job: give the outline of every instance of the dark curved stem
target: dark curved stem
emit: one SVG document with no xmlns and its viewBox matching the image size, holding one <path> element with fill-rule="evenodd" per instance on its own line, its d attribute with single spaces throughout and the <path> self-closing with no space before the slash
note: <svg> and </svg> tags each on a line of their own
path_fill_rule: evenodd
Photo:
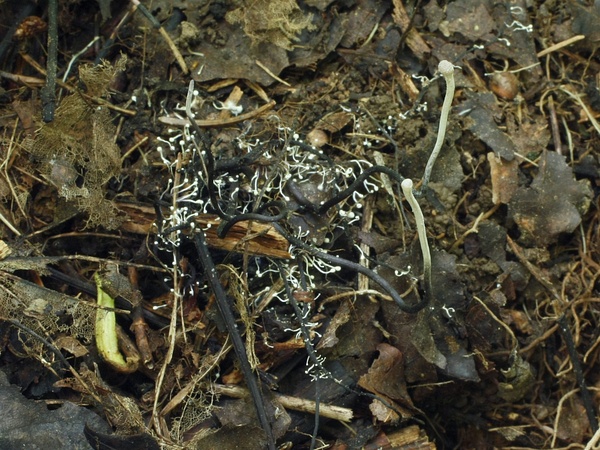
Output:
<svg viewBox="0 0 600 450">
<path fill-rule="evenodd" d="M 387 280 L 375 272 L 357 263 L 321 251 L 286 232 L 280 224 L 274 222 L 273 227 L 292 244 L 302 249 L 308 253 L 321 259 L 335 266 L 338 266 L 358 272 L 366 276 L 379 285 L 385 291 L 389 294 L 401 310 L 408 313 L 415 313 L 426 307 L 428 300 L 428 295 L 424 296 L 419 302 L 413 305 L 407 304 L 397 291 L 391 286 Z"/>
<path fill-rule="evenodd" d="M 345 189 L 341 191 L 336 195 L 315 208 L 314 212 L 318 214 L 322 214 L 335 205 L 346 199 L 362 186 L 365 180 L 377 173 L 384 173 L 396 181 L 400 184 L 405 178 L 401 176 L 398 172 L 388 167 L 376 165 L 377 166 L 372 166 L 366 169 L 354 180 L 352 184 Z"/>
<path fill-rule="evenodd" d="M 262 205 L 256 212 L 252 213 L 240 214 L 232 218 L 226 222 L 222 222 L 218 229 L 217 234 L 219 238 L 224 238 L 233 225 L 239 222 L 252 220 L 269 223 L 278 221 L 285 218 L 287 216 L 288 212 L 286 205 L 282 202 L 277 201 L 273 201 Z M 266 215 L 259 213 L 270 207 L 278 207 L 281 211 L 275 215 Z"/>
</svg>

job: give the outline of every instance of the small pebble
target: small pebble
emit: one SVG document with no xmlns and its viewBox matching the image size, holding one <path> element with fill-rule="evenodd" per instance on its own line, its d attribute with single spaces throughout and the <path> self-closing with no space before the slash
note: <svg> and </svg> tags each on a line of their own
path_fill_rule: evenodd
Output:
<svg viewBox="0 0 600 450">
<path fill-rule="evenodd" d="M 314 147 L 319 148 L 328 143 L 329 138 L 326 132 L 320 129 L 314 129 L 308 133 L 307 138 L 308 143 Z"/>
<path fill-rule="evenodd" d="M 503 99 L 511 101 L 516 97 L 519 91 L 519 83 L 517 77 L 513 74 L 509 72 L 499 72 L 494 74 L 491 78 L 490 83 L 490 89 L 499 97 Z"/>
</svg>

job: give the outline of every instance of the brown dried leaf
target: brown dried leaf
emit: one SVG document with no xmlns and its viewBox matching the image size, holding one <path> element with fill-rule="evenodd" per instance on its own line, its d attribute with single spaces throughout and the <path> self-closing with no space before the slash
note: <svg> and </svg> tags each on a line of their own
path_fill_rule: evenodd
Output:
<svg viewBox="0 0 600 450">
<path fill-rule="evenodd" d="M 407 406 L 412 407 L 413 403 L 407 391 L 404 373 L 404 361 L 402 353 L 397 348 L 385 343 L 381 343 L 377 347 L 380 356 L 373 363 L 369 369 L 368 373 L 363 375 L 359 380 L 358 384 L 365 389 L 376 394 L 382 394 L 391 399 L 398 401 Z"/>
<path fill-rule="evenodd" d="M 525 154 L 533 153 L 538 154 L 547 148 L 551 138 L 551 134 L 548 128 L 547 121 L 544 117 L 537 117 L 531 121 L 517 121 L 515 117 L 511 121 L 508 117 L 506 121 L 507 132 L 513 142 L 518 149 L 524 149 Z"/>
<path fill-rule="evenodd" d="M 511 366 L 506 370 L 501 370 L 507 380 L 498 384 L 498 396 L 503 399 L 509 402 L 517 402 L 527 395 L 531 393 L 535 380 L 532 366 L 518 354 L 513 359 Z"/>
<path fill-rule="evenodd" d="M 492 32 L 496 27 L 494 21 L 483 2 L 474 2 L 471 0 L 459 0 L 449 4 L 447 8 L 446 23 L 445 29 L 449 33 L 459 33 L 471 41 L 477 40 Z"/>
<path fill-rule="evenodd" d="M 207 41 L 203 41 L 194 49 L 205 56 L 189 59 L 194 63 L 198 62 L 202 66 L 202 70 L 196 71 L 192 74 L 195 81 L 203 82 L 230 78 L 235 79 L 246 79 L 264 86 L 271 84 L 276 80 L 256 64 L 257 60 L 262 62 L 273 74 L 278 75 L 283 69 L 289 65 L 289 61 L 286 50 L 268 42 L 262 42 L 254 46 L 250 38 L 237 26 L 221 23 L 221 31 L 228 41 L 222 46 L 217 46 Z M 267 60 L 263 61 L 267 55 Z"/>
<path fill-rule="evenodd" d="M 370 411 L 377 420 L 386 423 L 392 423 L 397 421 L 400 417 L 393 409 L 389 408 L 380 401 L 376 399 L 369 405 Z"/>
<path fill-rule="evenodd" d="M 302 10 L 294 0 L 244 0 L 242 6 L 227 13 L 226 20 L 232 24 L 241 24 L 245 33 L 256 43 L 270 43 L 287 50 L 292 50 L 294 42 L 298 40 L 298 36 L 304 29 L 313 30 L 312 14 L 304 14 Z"/>
<path fill-rule="evenodd" d="M 348 18 L 344 27 L 345 33 L 340 43 L 341 47 L 349 48 L 365 42 L 375 26 L 380 22 L 386 10 L 378 0 L 359 0 L 353 10 L 348 13 Z"/>
<path fill-rule="evenodd" d="M 351 301 L 348 300 L 341 303 L 339 307 L 338 307 L 334 316 L 322 337 L 317 345 L 317 349 L 333 348 L 339 341 L 339 339 L 336 335 L 336 331 L 343 325 L 347 323 L 351 316 Z"/>
<path fill-rule="evenodd" d="M 497 112 L 495 96 L 492 93 L 472 94 L 470 99 L 463 103 L 460 109 L 467 114 L 465 125 L 470 131 L 493 150 L 496 155 L 510 161 L 514 159 L 514 154 L 517 149 L 514 143 L 510 137 L 499 129 L 494 117 Z"/>
<path fill-rule="evenodd" d="M 579 397 L 577 396 L 573 396 L 564 402 L 561 409 L 556 432 L 558 438 L 570 442 L 582 442 L 584 436 L 589 426 L 589 422 L 586 418 L 586 411 Z"/>
<path fill-rule="evenodd" d="M 581 222 L 581 214 L 588 210 L 592 194 L 588 185 L 576 181 L 571 168 L 565 163 L 565 157 L 553 152 L 545 152 L 540 160 L 539 172 L 530 186 L 519 188 L 509 204 L 509 213 L 517 224 L 522 233 L 521 240 L 534 243 L 539 246 L 544 246 L 552 242 L 562 233 L 571 233 Z"/>
<path fill-rule="evenodd" d="M 88 225 L 101 225 L 114 230 L 119 224 L 117 218 L 117 210 L 113 203 L 104 198 L 105 184 L 121 172 L 120 149 L 114 142 L 116 128 L 106 107 L 97 107 L 87 101 L 78 93 L 74 93 L 63 100 L 58 107 L 53 121 L 42 126 L 29 149 L 39 162 L 41 173 L 56 186 L 60 195 L 76 204 L 79 210 L 88 213 Z M 124 69 L 125 61 L 123 57 L 114 67 L 106 62 L 97 66 L 85 65 L 80 68 L 80 78 L 90 96 L 101 97 L 107 94 L 109 84 L 116 73 Z M 79 174 L 83 180 L 80 186 L 78 182 Z"/>
<path fill-rule="evenodd" d="M 591 47 L 597 47 L 600 43 L 600 3 L 596 1 L 594 4 L 589 7 L 574 1 L 571 1 L 569 7 L 573 16 L 573 21 L 572 28 L 575 34 L 582 34 L 586 36 L 587 41 Z"/>
<path fill-rule="evenodd" d="M 533 334 L 534 330 L 533 326 L 529 317 L 525 312 L 513 309 L 503 309 L 501 313 L 502 320 L 508 325 L 512 325 L 521 333 L 525 335 L 529 335 Z"/>
<path fill-rule="evenodd" d="M 80 357 L 85 355 L 89 353 L 86 347 L 81 344 L 78 340 L 73 337 L 69 336 L 60 336 L 54 340 L 55 345 L 59 348 L 67 351 L 76 357 Z"/>
</svg>

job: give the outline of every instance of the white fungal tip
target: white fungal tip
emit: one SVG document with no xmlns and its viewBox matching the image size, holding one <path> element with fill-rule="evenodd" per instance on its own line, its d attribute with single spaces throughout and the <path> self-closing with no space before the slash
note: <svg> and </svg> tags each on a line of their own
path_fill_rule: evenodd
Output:
<svg viewBox="0 0 600 450">
<path fill-rule="evenodd" d="M 401 186 L 404 189 L 412 189 L 413 187 L 413 183 L 412 179 L 407 178 L 402 181 Z"/>
<path fill-rule="evenodd" d="M 446 76 L 454 73 L 454 65 L 450 62 L 446 60 L 442 60 L 441 62 L 440 60 L 438 67 L 438 71 L 444 76 Z"/>
</svg>

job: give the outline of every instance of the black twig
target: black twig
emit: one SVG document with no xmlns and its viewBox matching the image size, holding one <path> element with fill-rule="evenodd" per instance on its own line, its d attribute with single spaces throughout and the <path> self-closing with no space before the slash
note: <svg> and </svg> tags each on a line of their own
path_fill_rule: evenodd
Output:
<svg viewBox="0 0 600 450">
<path fill-rule="evenodd" d="M 46 339 L 27 326 L 14 319 L 8 319 L 7 321 L 16 327 L 29 334 L 36 339 L 46 346 L 49 350 L 53 352 L 64 365 L 68 369 L 72 371 L 74 370 L 71 365 L 65 357 L 56 346 L 51 343 Z"/>
<path fill-rule="evenodd" d="M 232 217 L 223 212 L 220 207 L 218 201 L 214 183 L 216 167 L 215 159 L 210 148 L 207 144 L 203 154 L 199 147 L 199 141 L 204 134 L 195 120 L 194 114 L 192 111 L 192 103 L 194 88 L 194 82 L 192 79 L 189 84 L 188 93 L 186 99 L 186 114 L 190 126 L 193 131 L 192 135 L 194 136 L 194 145 L 198 145 L 198 152 L 201 156 L 201 161 L 206 177 L 206 186 L 208 190 L 210 202 L 221 219 L 230 220 Z"/>
<path fill-rule="evenodd" d="M 269 419 L 266 412 L 264 399 L 259 385 L 250 365 L 244 345 L 224 289 L 219 280 L 216 268 L 209 252 L 204 234 L 200 229 L 195 235 L 195 243 L 198 254 L 206 275 L 209 285 L 215 296 L 219 311 L 224 321 L 233 344 L 234 350 L 239 361 L 241 369 L 253 399 L 257 412 L 258 420 L 266 435 L 269 450 L 276 450 L 275 441 Z"/>
<path fill-rule="evenodd" d="M 591 396 L 584 377 L 579 356 L 575 347 L 573 337 L 569 328 L 565 314 L 562 314 L 558 320 L 559 328 L 567 349 L 573 368 L 580 391 L 581 397 L 588 419 L 591 428 L 593 433 L 597 431 L 599 426 Z"/>
<path fill-rule="evenodd" d="M 57 67 L 58 45 L 57 12 L 58 4 L 57 0 L 49 0 L 48 7 L 48 55 L 46 71 L 46 84 L 41 91 L 41 97 L 43 106 L 42 113 L 42 117 L 45 123 L 51 122 L 54 118 L 56 103 L 56 83 Z"/>
<path fill-rule="evenodd" d="M 335 205 L 341 202 L 353 194 L 356 190 L 362 186 L 365 180 L 377 173 L 384 173 L 396 181 L 400 184 L 405 178 L 396 171 L 384 166 L 376 165 L 364 169 L 362 173 L 358 175 L 356 179 L 345 189 L 341 191 L 333 197 L 317 206 L 314 208 L 314 212 L 318 214 L 322 214 Z M 306 209 L 312 209 L 310 208 L 305 208 Z"/>
<path fill-rule="evenodd" d="M 278 221 L 285 218 L 288 213 L 285 203 L 278 201 L 273 201 L 263 204 L 258 208 L 257 212 L 241 214 L 237 215 L 229 220 L 220 224 L 217 232 L 218 238 L 224 238 L 233 225 L 239 222 L 253 220 L 255 221 L 269 223 Z M 261 214 L 261 212 L 270 207 L 276 207 L 281 211 L 273 216 L 269 215 Z"/>
</svg>

